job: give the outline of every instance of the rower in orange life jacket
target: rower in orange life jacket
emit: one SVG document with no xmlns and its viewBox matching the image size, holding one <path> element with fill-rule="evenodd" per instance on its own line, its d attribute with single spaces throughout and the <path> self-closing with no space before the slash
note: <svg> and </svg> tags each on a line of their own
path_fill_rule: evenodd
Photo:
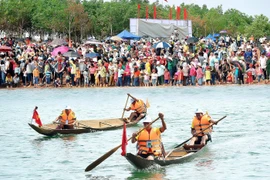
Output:
<svg viewBox="0 0 270 180">
<path fill-rule="evenodd" d="M 124 108 L 125 112 L 126 111 L 134 110 L 135 111 L 131 113 L 129 119 L 129 121 L 138 121 L 145 117 L 147 112 L 147 108 L 145 102 L 144 104 L 143 100 L 140 100 L 133 97 L 131 97 L 131 104 L 129 108 Z"/>
<path fill-rule="evenodd" d="M 144 125 L 146 129 L 145 129 L 141 132 L 139 134 L 135 133 L 133 133 L 132 138 L 132 143 L 135 143 L 137 140 L 137 143 L 138 155 L 149 160 L 154 160 L 154 157 L 166 156 L 165 155 L 161 139 L 161 133 L 163 133 L 166 129 L 166 124 L 164 120 L 164 115 L 161 113 L 159 113 L 159 116 L 162 122 L 162 127 L 158 128 L 154 128 L 149 125 L 149 123 L 151 123 L 151 118 L 148 116 L 146 116 L 143 122 Z M 149 126 L 147 127 L 148 124 Z"/>
<path fill-rule="evenodd" d="M 217 122 L 212 120 L 210 116 L 209 116 L 207 112 L 205 115 L 203 114 L 202 110 L 198 109 L 195 111 L 195 115 L 192 122 L 191 128 L 191 132 L 194 137 L 191 139 L 190 144 L 190 145 L 194 145 L 195 143 L 196 142 L 200 144 L 205 145 L 207 141 L 211 140 L 211 134 L 212 128 L 208 128 L 212 123 L 215 124 L 217 124 Z M 202 132 L 203 129 L 204 131 Z M 207 127 L 208 129 L 206 129 Z M 204 130 L 205 128 L 206 130 Z"/>
<path fill-rule="evenodd" d="M 70 106 L 66 106 L 65 110 L 63 110 L 61 114 L 58 118 L 58 122 L 60 122 L 59 127 L 58 125 L 57 129 L 72 129 L 74 128 L 74 124 L 76 121 L 76 117 L 74 112 L 72 111 Z"/>
</svg>

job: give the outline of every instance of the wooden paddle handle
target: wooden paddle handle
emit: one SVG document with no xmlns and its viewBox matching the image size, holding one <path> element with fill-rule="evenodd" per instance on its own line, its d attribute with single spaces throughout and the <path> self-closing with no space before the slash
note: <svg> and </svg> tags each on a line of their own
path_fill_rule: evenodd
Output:
<svg viewBox="0 0 270 180">
<path fill-rule="evenodd" d="M 128 102 L 129 96 L 128 94 L 126 101 L 125 106 L 122 113 L 121 119 L 123 119 L 126 107 Z"/>
<path fill-rule="evenodd" d="M 128 93 L 127 94 L 127 95 L 135 100 L 137 100 L 137 99 Z"/>
</svg>

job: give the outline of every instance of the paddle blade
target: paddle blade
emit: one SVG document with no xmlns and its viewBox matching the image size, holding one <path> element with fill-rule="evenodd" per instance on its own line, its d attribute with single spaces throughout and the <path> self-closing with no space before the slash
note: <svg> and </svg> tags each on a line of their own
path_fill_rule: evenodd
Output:
<svg viewBox="0 0 270 180">
<path fill-rule="evenodd" d="M 117 151 L 117 149 L 121 147 L 121 145 L 120 145 L 116 147 L 105 154 L 92 163 L 86 167 L 85 172 L 91 171 L 93 169 L 97 166 L 102 162 L 112 155 L 113 153 Z"/>
</svg>

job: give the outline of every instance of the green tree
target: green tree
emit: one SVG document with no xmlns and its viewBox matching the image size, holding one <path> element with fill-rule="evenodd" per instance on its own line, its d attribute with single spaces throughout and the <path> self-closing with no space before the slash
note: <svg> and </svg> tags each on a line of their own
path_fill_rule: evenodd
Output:
<svg viewBox="0 0 270 180">
<path fill-rule="evenodd" d="M 247 36 L 250 37 L 252 34 L 255 38 L 259 38 L 264 36 L 265 35 L 269 35 L 270 33 L 270 26 L 269 19 L 265 16 L 261 14 L 262 15 L 256 15 L 254 21 L 248 26 L 247 26 L 245 31 Z"/>
</svg>

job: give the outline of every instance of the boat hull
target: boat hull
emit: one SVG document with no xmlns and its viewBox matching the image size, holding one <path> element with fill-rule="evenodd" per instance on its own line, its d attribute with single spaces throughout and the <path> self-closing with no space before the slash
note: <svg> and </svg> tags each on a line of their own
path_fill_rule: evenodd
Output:
<svg viewBox="0 0 270 180">
<path fill-rule="evenodd" d="M 49 124 L 45 124 L 41 127 L 39 127 L 33 124 L 29 123 L 28 123 L 30 127 L 40 134 L 48 136 L 53 136 L 57 134 L 77 134 L 94 132 L 99 131 L 108 130 L 112 130 L 120 128 L 122 128 L 124 124 L 124 121 L 120 118 L 116 118 L 114 119 L 92 120 L 85 120 L 77 121 L 78 126 L 77 126 L 73 129 L 56 129 L 58 125 L 58 124 L 53 123 Z M 134 121 L 126 124 L 127 127 L 132 126 L 137 124 L 139 122 Z"/>
<path fill-rule="evenodd" d="M 205 151 L 206 147 L 206 146 L 196 150 L 187 150 L 182 146 L 180 147 L 175 149 L 171 151 L 169 155 L 164 159 L 163 157 L 155 159 L 156 160 L 148 160 L 139 156 L 135 155 L 131 153 L 127 153 L 125 157 L 133 166 L 139 169 L 145 169 L 150 167 L 154 165 L 165 166 L 173 164 L 180 164 L 191 160 L 204 151 Z"/>
</svg>

